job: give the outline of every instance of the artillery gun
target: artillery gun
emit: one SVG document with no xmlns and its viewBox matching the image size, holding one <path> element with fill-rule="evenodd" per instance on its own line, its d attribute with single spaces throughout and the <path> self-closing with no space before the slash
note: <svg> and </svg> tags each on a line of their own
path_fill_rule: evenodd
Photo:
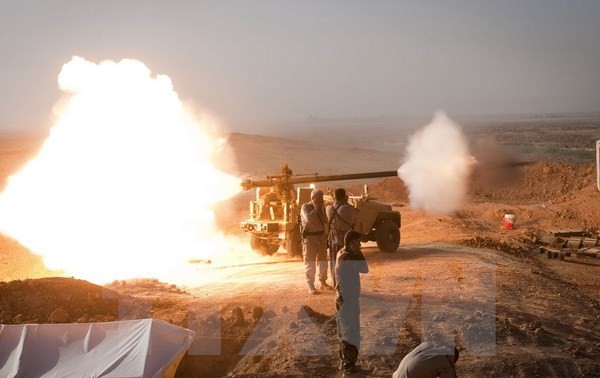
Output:
<svg viewBox="0 0 600 378">
<path fill-rule="evenodd" d="M 250 217 L 240 223 L 243 231 L 251 233 L 251 246 L 254 251 L 264 255 L 272 255 L 282 246 L 291 257 L 302 255 L 301 235 L 297 221 L 302 205 L 310 201 L 311 187 L 302 187 L 294 188 L 295 184 L 304 184 L 329 181 L 336 181 L 397 176 L 397 171 L 389 171 L 333 175 L 322 176 L 317 173 L 306 175 L 293 175 L 291 170 L 284 162 L 280 174 L 267 177 L 261 180 L 254 180 L 246 179 L 240 184 L 244 190 L 256 189 L 256 199 L 250 202 Z M 360 211 L 355 227 L 363 236 L 362 241 L 375 241 L 380 250 L 387 252 L 395 252 L 399 246 L 401 217 L 399 212 L 392 209 L 392 205 L 375 202 L 370 198 L 365 185 L 365 192 L 358 196 L 349 196 L 348 202 Z M 325 194 L 325 203 L 334 202 L 331 193 Z"/>
</svg>

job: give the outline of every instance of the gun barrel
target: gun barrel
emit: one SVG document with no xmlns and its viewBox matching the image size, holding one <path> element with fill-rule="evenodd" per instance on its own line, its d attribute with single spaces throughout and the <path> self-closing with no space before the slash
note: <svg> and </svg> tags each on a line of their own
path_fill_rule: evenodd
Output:
<svg viewBox="0 0 600 378">
<path fill-rule="evenodd" d="M 270 178 L 262 180 L 244 180 L 241 184 L 244 190 L 249 190 L 253 188 L 264 187 L 270 187 L 283 184 L 288 185 L 307 183 L 331 181 L 338 181 L 358 179 L 371 178 L 390 177 L 397 176 L 397 171 L 388 171 L 372 172 L 349 174 L 325 175 L 320 175 L 316 172 L 314 175 L 282 177 L 276 178 Z"/>
<path fill-rule="evenodd" d="M 318 182 L 331 181 L 338 181 L 358 179 L 388 177 L 397 176 L 397 171 L 383 171 L 379 172 L 373 172 L 350 174 L 326 175 L 320 176 L 322 175 L 317 174 L 301 177 L 291 177 L 287 182 L 293 184 L 300 183 Z"/>
</svg>

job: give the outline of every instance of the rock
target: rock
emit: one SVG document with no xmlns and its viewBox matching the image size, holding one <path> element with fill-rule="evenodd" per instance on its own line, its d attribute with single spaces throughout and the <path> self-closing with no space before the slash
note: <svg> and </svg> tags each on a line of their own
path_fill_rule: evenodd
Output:
<svg viewBox="0 0 600 378">
<path fill-rule="evenodd" d="M 289 324 L 289 328 L 291 329 L 295 329 L 298 328 L 298 324 L 293 321 L 292 320 Z"/>
<path fill-rule="evenodd" d="M 88 323 L 90 319 L 89 315 L 86 313 L 81 317 L 77 319 L 76 318 L 76 323 Z"/>
<path fill-rule="evenodd" d="M 301 306 L 299 310 L 296 313 L 297 319 L 301 320 L 309 317 L 304 307 L 306 306 Z"/>
<path fill-rule="evenodd" d="M 24 319 L 24 315 L 23 314 L 19 314 L 15 316 L 14 316 L 12 320 L 13 324 L 20 324 L 22 323 Z"/>
<path fill-rule="evenodd" d="M 231 324 L 234 325 L 243 325 L 245 322 L 244 315 L 242 309 L 239 307 L 235 307 L 232 309 L 231 316 Z"/>
<path fill-rule="evenodd" d="M 257 321 L 263 316 L 264 312 L 263 308 L 259 306 L 255 306 L 257 307 L 254 307 L 252 313 L 252 317 L 254 321 Z"/>
<path fill-rule="evenodd" d="M 1 317 L 0 320 L 6 323 L 10 323 L 12 321 L 13 317 L 12 313 L 7 311 L 2 319 Z"/>
<path fill-rule="evenodd" d="M 301 305 L 300 308 L 296 314 L 298 319 L 308 318 L 312 317 L 316 315 L 316 313 L 310 306 L 306 305 Z"/>
<path fill-rule="evenodd" d="M 57 308 L 52 312 L 48 318 L 48 322 L 51 323 L 64 323 L 68 322 L 69 316 L 67 312 L 67 311 L 62 308 L 58 307 L 60 308 Z"/>
<path fill-rule="evenodd" d="M 268 310 L 266 311 L 265 311 L 263 316 L 267 319 L 270 319 L 278 315 L 272 310 Z"/>
</svg>

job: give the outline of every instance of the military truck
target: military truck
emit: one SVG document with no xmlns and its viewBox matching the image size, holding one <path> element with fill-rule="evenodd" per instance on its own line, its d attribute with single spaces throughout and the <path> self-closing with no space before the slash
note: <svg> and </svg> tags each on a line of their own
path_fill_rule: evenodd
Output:
<svg viewBox="0 0 600 378">
<path fill-rule="evenodd" d="M 301 206 L 310 201 L 310 194 L 313 187 L 301 187 L 295 188 L 295 184 L 304 184 L 329 181 L 336 181 L 397 176 L 397 171 L 388 171 L 322 176 L 316 173 L 309 175 L 293 175 L 292 171 L 284 162 L 280 174 L 267 177 L 261 180 L 254 180 L 246 179 L 241 184 L 244 190 L 256 189 L 256 198 L 250 201 L 249 218 L 241 222 L 241 229 L 251 234 L 250 243 L 253 250 L 262 255 L 271 255 L 277 252 L 280 247 L 284 248 L 290 257 L 300 256 L 302 252 L 301 236 L 297 220 L 300 213 Z M 363 194 L 349 196 L 349 203 L 360 210 L 355 229 L 363 234 L 362 241 L 375 241 L 379 249 L 385 252 L 396 252 L 400 242 L 400 233 L 401 217 L 399 212 L 392 209 L 392 205 L 375 202 L 371 199 L 366 186 Z M 325 194 L 325 203 L 332 203 L 333 199 L 331 193 Z"/>
</svg>

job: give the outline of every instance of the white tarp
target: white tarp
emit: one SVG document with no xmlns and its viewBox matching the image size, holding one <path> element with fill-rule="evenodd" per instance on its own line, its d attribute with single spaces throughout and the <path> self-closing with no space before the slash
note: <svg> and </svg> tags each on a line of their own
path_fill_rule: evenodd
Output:
<svg viewBox="0 0 600 378">
<path fill-rule="evenodd" d="M 72 324 L 48 324 L 0 325 L 0 377 L 15 378 L 43 377 L 48 378 L 84 377 L 129 378 L 139 377 L 158 378 L 172 377 L 181 359 L 191 344 L 195 335 L 193 331 L 152 319 L 98 323 Z"/>
</svg>

